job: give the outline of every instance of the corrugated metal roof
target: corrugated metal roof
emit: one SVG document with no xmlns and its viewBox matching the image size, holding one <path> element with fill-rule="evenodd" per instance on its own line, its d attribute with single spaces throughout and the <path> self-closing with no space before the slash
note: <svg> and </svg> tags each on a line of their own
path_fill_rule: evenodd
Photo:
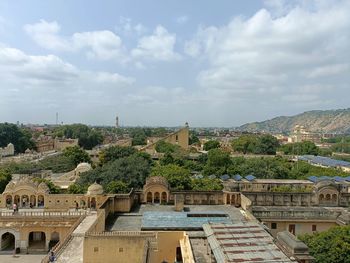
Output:
<svg viewBox="0 0 350 263">
<path fill-rule="evenodd" d="M 272 238 L 259 224 L 252 222 L 240 222 L 236 224 L 227 224 L 223 223 L 215 224 L 207 224 L 203 225 L 203 229 L 207 237 L 209 243 L 217 262 L 271 262 L 288 263 L 292 262 L 274 243 Z"/>
</svg>

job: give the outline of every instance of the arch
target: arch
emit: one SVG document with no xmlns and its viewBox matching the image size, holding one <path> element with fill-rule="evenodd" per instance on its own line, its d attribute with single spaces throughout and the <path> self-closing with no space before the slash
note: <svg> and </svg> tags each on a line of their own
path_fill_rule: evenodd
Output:
<svg viewBox="0 0 350 263">
<path fill-rule="evenodd" d="M 155 192 L 154 195 L 154 203 L 160 203 L 160 193 L 159 192 Z"/>
<path fill-rule="evenodd" d="M 162 192 L 161 197 L 161 203 L 167 203 L 167 193 L 166 192 Z"/>
<path fill-rule="evenodd" d="M 21 205 L 20 203 L 21 207 L 27 207 L 29 204 L 29 196 L 27 195 L 22 195 L 21 198 Z"/>
<path fill-rule="evenodd" d="M 31 195 L 30 198 L 30 207 L 35 207 L 36 205 L 36 196 L 35 195 Z"/>
<path fill-rule="evenodd" d="M 226 204 L 230 204 L 231 203 L 230 200 L 230 196 L 228 193 L 226 196 Z"/>
<path fill-rule="evenodd" d="M 90 206 L 91 208 L 95 209 L 96 207 L 96 199 L 94 196 L 92 199 L 91 197 Z"/>
<path fill-rule="evenodd" d="M 324 199 L 324 195 L 322 194 L 320 194 L 319 199 L 321 201 L 325 200 Z"/>
<path fill-rule="evenodd" d="M 50 249 L 56 245 L 59 241 L 60 240 L 59 235 L 59 233 L 55 231 L 51 233 L 51 237 L 49 243 L 49 249 Z"/>
<path fill-rule="evenodd" d="M 12 250 L 16 249 L 15 248 L 16 239 L 14 234 L 9 232 L 6 232 L 1 235 L 1 251 Z"/>
<path fill-rule="evenodd" d="M 14 203 L 18 206 L 20 203 L 20 196 L 19 195 L 15 195 L 14 198 Z"/>
<path fill-rule="evenodd" d="M 331 199 L 331 195 L 330 194 L 326 194 L 325 199 L 327 200 L 325 201 L 330 201 Z"/>
<path fill-rule="evenodd" d="M 45 200 L 43 195 L 39 195 L 38 198 L 38 207 L 44 207 L 45 205 Z"/>
<path fill-rule="evenodd" d="M 148 192 L 147 195 L 147 203 L 152 203 L 152 198 L 153 200 L 152 196 L 152 192 Z"/>
<path fill-rule="evenodd" d="M 28 249 L 45 249 L 46 243 L 46 237 L 45 232 L 39 231 L 32 231 L 34 232 L 30 232 L 28 238 Z"/>
<path fill-rule="evenodd" d="M 6 199 L 6 206 L 11 207 L 12 205 L 12 196 L 11 195 L 7 195 L 5 199 Z"/>
<path fill-rule="evenodd" d="M 84 208 L 86 206 L 86 202 L 84 200 L 80 200 L 80 207 Z"/>
<path fill-rule="evenodd" d="M 236 201 L 236 197 L 237 196 L 233 195 L 231 197 L 231 204 L 234 205 L 235 205 Z"/>
<path fill-rule="evenodd" d="M 337 194 L 332 194 L 332 200 L 334 203 L 337 199 Z"/>
</svg>

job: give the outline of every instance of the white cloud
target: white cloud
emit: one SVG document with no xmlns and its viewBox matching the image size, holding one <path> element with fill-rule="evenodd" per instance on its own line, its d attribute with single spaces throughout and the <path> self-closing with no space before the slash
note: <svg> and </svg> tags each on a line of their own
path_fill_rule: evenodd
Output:
<svg viewBox="0 0 350 263">
<path fill-rule="evenodd" d="M 24 27 L 25 32 L 32 37 L 35 42 L 39 45 L 45 48 L 53 50 L 71 50 L 72 48 L 69 42 L 60 36 L 58 35 L 60 31 L 61 27 L 56 21 L 48 22 L 44 20 L 40 20 L 40 22 L 33 24 L 26 24 Z"/>
<path fill-rule="evenodd" d="M 289 101 L 299 97 L 313 105 L 321 105 L 323 100 L 334 101 L 343 96 L 340 91 L 340 83 L 350 83 L 349 65 L 350 61 L 350 19 L 348 15 L 350 8 L 349 2 L 345 1 L 333 6 L 315 5 L 310 9 L 303 6 L 295 6 L 283 15 L 275 17 L 266 9 L 260 10 L 250 18 L 237 17 L 224 26 L 199 28 L 196 36 L 185 44 L 185 53 L 196 58 L 206 58 L 206 64 L 197 79 L 200 86 L 206 93 L 220 95 L 226 98 L 234 99 L 238 96 L 242 99 L 255 103 L 263 103 L 267 101 L 271 104 L 280 102 L 280 97 L 284 97 Z M 307 85 L 317 87 L 322 86 L 325 82 L 333 88 L 333 92 L 321 92 L 316 89 L 298 89 Z"/>
<path fill-rule="evenodd" d="M 110 31 L 104 30 L 106 31 L 95 31 L 91 32 L 75 33 L 72 38 L 72 41 L 74 48 L 79 49 L 87 48 L 88 50 L 87 54 L 89 58 L 95 58 L 103 60 L 108 60 L 118 58 L 123 58 L 124 54 L 121 38 Z"/>
<path fill-rule="evenodd" d="M 189 21 L 189 17 L 186 15 L 182 15 L 184 16 L 180 16 L 176 18 L 176 22 L 179 24 L 184 24 L 188 22 Z"/>
<path fill-rule="evenodd" d="M 133 19 L 121 16 L 119 19 L 119 22 L 117 26 L 116 27 L 116 31 L 126 35 L 137 36 L 139 36 L 145 34 L 147 31 L 147 29 L 143 24 L 139 23 L 135 24 L 132 20 Z"/>
<path fill-rule="evenodd" d="M 132 56 L 137 59 L 148 59 L 153 60 L 168 61 L 177 60 L 181 58 L 180 54 L 179 54 L 174 51 L 176 40 L 176 34 L 170 34 L 162 25 L 158 25 L 154 31 L 152 35 L 146 36 L 139 39 L 137 47 L 130 52 Z"/>
<path fill-rule="evenodd" d="M 40 46 L 53 51 L 78 51 L 86 48 L 86 55 L 90 58 L 94 58 L 102 60 L 119 59 L 123 62 L 125 60 L 124 49 L 121 38 L 112 32 L 107 30 L 99 31 L 82 32 L 76 33 L 71 36 L 67 37 L 60 35 L 60 26 L 56 21 L 48 22 L 44 20 L 40 20 L 40 22 L 33 24 L 28 24 L 24 26 L 25 32 Z"/>
<path fill-rule="evenodd" d="M 5 108 L 14 112 L 19 109 L 23 110 L 27 108 L 31 108 L 31 115 L 35 109 L 40 109 L 46 112 L 48 105 L 55 105 L 63 109 L 71 109 L 74 107 L 92 107 L 101 106 L 102 100 L 104 105 L 113 104 L 121 95 L 124 89 L 130 86 L 134 83 L 134 79 L 115 73 L 97 71 L 96 72 L 81 70 L 71 64 L 64 61 L 58 57 L 53 55 L 41 56 L 35 56 L 29 55 L 17 49 L 0 45 L 0 77 L 2 81 L 2 86 L 0 89 L 0 95 Z"/>
</svg>

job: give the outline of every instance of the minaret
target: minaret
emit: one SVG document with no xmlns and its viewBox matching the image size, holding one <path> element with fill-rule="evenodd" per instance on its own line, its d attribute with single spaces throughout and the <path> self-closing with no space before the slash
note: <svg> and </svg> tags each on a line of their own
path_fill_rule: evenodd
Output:
<svg viewBox="0 0 350 263">
<path fill-rule="evenodd" d="M 116 128 L 119 128 L 119 118 L 120 117 L 116 116 Z"/>
</svg>

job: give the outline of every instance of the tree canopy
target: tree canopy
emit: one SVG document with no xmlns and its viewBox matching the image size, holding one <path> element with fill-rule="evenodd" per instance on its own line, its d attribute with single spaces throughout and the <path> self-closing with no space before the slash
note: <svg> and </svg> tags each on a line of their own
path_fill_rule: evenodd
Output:
<svg viewBox="0 0 350 263">
<path fill-rule="evenodd" d="M 74 146 L 72 147 L 68 147 L 63 151 L 63 155 L 71 159 L 74 163 L 76 165 L 83 162 L 87 162 L 91 163 L 91 160 L 89 154 L 83 149 L 78 146 Z"/>
<path fill-rule="evenodd" d="M 310 254 L 316 259 L 314 263 L 339 263 L 350 262 L 350 226 L 336 226 L 326 231 L 318 232 L 311 234 L 307 234 L 299 236 L 300 240 L 302 240 L 309 248 Z"/>
<path fill-rule="evenodd" d="M 312 142 L 308 141 L 302 141 L 304 142 L 295 143 L 291 143 L 283 145 L 278 149 L 287 155 L 318 155 L 320 152 L 319 148 Z"/>
<path fill-rule="evenodd" d="M 100 131 L 98 131 L 95 129 L 82 124 L 74 124 L 70 125 L 65 125 L 58 127 L 55 131 L 56 136 L 69 138 L 78 139 L 79 145 L 85 149 L 89 150 L 103 142 L 103 137 Z"/>
<path fill-rule="evenodd" d="M 15 152 L 18 153 L 24 153 L 26 149 L 35 149 L 35 144 L 31 138 L 33 138 L 28 130 L 17 127 L 17 125 L 8 123 L 0 123 L 0 147 L 5 147 L 10 143 L 14 144 Z"/>
<path fill-rule="evenodd" d="M 11 174 L 8 170 L 0 168 L 0 193 L 2 193 L 6 187 L 6 185 L 10 182 L 12 178 Z"/>
<path fill-rule="evenodd" d="M 133 147 L 126 146 L 128 147 L 120 146 L 111 146 L 101 151 L 100 156 L 99 154 L 100 163 L 103 164 L 104 164 L 111 161 L 117 160 L 117 159 L 129 156 L 135 153 L 136 153 L 136 149 Z"/>
<path fill-rule="evenodd" d="M 216 140 L 210 140 L 206 142 L 205 141 L 203 149 L 206 151 L 208 151 L 212 149 L 220 148 L 220 142 Z"/>
<path fill-rule="evenodd" d="M 248 135 L 243 135 L 241 136 L 237 139 L 233 140 L 231 144 L 234 150 L 234 151 L 239 152 L 245 154 L 249 153 L 254 154 L 263 154 L 272 155 L 276 154 L 276 151 L 279 146 L 279 142 L 278 141 L 274 136 L 268 134 L 260 135 L 256 135 L 250 134 Z"/>
<path fill-rule="evenodd" d="M 113 188 L 109 183 L 113 181 L 121 181 L 127 185 L 128 189 L 133 188 L 142 188 L 145 182 L 146 177 L 150 174 L 151 165 L 149 161 L 141 155 L 137 154 L 137 153 L 126 157 L 123 157 L 107 163 L 90 171 L 83 173 L 77 181 L 78 185 L 87 187 L 96 181 L 102 185 L 107 192 L 107 186 L 109 190 Z"/>
</svg>

